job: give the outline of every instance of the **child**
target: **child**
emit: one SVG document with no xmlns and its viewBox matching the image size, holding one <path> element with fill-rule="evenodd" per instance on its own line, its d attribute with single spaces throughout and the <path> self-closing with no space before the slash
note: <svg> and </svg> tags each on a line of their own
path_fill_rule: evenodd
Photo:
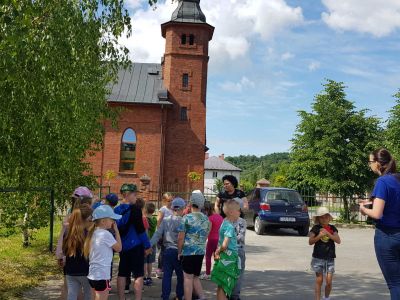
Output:
<svg viewBox="0 0 400 300">
<path fill-rule="evenodd" d="M 152 202 L 147 202 L 145 205 L 144 212 L 149 226 L 148 231 L 148 236 L 150 240 L 153 236 L 157 226 L 157 218 L 153 215 L 155 211 L 155 204 Z M 145 257 L 145 264 L 144 268 L 145 274 L 144 283 L 147 287 L 148 286 L 152 285 L 152 280 L 151 276 L 152 270 L 152 266 L 155 261 L 156 253 L 156 245 L 152 245 L 152 253 Z"/>
<path fill-rule="evenodd" d="M 62 249 L 63 241 L 64 237 L 69 225 L 68 220 L 73 209 L 78 208 L 85 206 L 90 207 L 93 198 L 93 194 L 86 186 L 81 186 L 76 188 L 71 196 L 71 207 L 68 211 L 63 221 L 63 224 L 59 236 L 56 248 L 56 256 L 58 265 L 64 269 L 65 261 L 65 257 Z M 66 278 L 64 275 L 64 282 L 62 290 L 60 299 L 62 300 L 67 299 L 67 287 Z M 65 276 L 65 270 L 63 270 L 64 274 Z"/>
<path fill-rule="evenodd" d="M 211 228 L 208 237 L 206 249 L 206 273 L 201 276 L 200 275 L 200 279 L 210 280 L 211 268 L 211 258 L 218 246 L 219 232 L 220 227 L 224 219 L 220 214 L 215 213 L 213 205 L 211 203 L 207 202 L 205 206 L 205 211 L 208 218 L 210 222 Z"/>
<path fill-rule="evenodd" d="M 184 274 L 184 299 L 192 299 L 193 288 L 199 299 L 204 299 L 204 294 L 199 277 L 205 252 L 205 247 L 207 238 L 210 228 L 210 224 L 208 218 L 200 211 L 204 206 L 205 200 L 204 196 L 198 189 L 192 192 L 190 201 L 191 205 L 191 213 L 184 216 L 178 229 L 179 233 L 178 240 L 178 255 L 183 256 L 182 261 L 182 266 Z"/>
<path fill-rule="evenodd" d="M 113 255 L 113 250 L 116 252 L 120 252 L 122 248 L 122 244 L 118 228 L 114 220 L 120 219 L 122 215 L 117 215 L 109 205 L 102 205 L 94 210 L 92 216 L 94 223 L 90 229 L 84 244 L 84 251 L 85 257 L 89 258 L 89 273 L 87 277 L 89 280 L 90 286 L 94 289 L 95 295 L 94 300 L 104 300 L 108 299 L 108 295 L 111 288 L 110 285 L 110 271 Z M 115 233 L 115 239 L 113 236 L 108 230 L 112 228 Z"/>
<path fill-rule="evenodd" d="M 315 300 L 320 300 L 324 274 L 326 275 L 325 300 L 330 300 L 329 296 L 332 288 L 332 281 L 335 268 L 334 259 L 336 258 L 335 249 L 335 243 L 340 244 L 341 242 L 337 228 L 329 223 L 333 219 L 329 212 L 328 208 L 324 207 L 319 207 L 316 212 L 315 216 L 313 218 L 315 224 L 312 228 L 309 234 L 309 245 L 314 245 L 314 248 L 312 256 L 311 267 L 316 274 L 315 291 Z"/>
<path fill-rule="evenodd" d="M 246 220 L 240 217 L 233 224 L 235 229 L 237 240 L 238 251 L 238 255 L 240 260 L 240 274 L 232 293 L 230 300 L 240 300 L 241 285 L 242 285 L 244 274 L 246 257 L 245 254 L 245 238 L 247 226 Z M 242 213 L 244 205 L 242 198 L 232 198 L 239 204 L 241 212 Z"/>
<path fill-rule="evenodd" d="M 137 197 L 136 198 L 137 188 L 136 184 L 123 184 L 120 190 L 123 197 L 123 200 L 120 205 L 115 208 L 115 213 L 122 215 L 121 219 L 116 221 L 120 231 L 122 242 L 122 250 L 120 253 L 120 258 L 118 272 L 117 285 L 119 300 L 125 300 L 125 291 L 129 292 L 129 285 L 126 287 L 127 278 L 131 278 L 132 274 L 134 279 L 133 284 L 135 295 L 135 299 L 142 300 L 144 269 L 144 257 L 151 253 L 151 246 L 144 226 L 142 210 L 136 205 Z"/>
<path fill-rule="evenodd" d="M 172 195 L 169 193 L 164 193 L 162 197 L 162 200 L 163 206 L 159 209 L 157 217 L 157 228 L 159 227 L 164 217 L 172 216 L 173 215 L 173 211 L 171 209 Z M 158 262 L 158 267 L 156 271 L 156 277 L 158 278 L 162 278 L 162 264 L 163 250 L 164 250 L 161 244 L 159 244 L 160 252 L 159 251 Z"/>
<path fill-rule="evenodd" d="M 172 202 L 172 208 L 175 213 L 171 216 L 164 218 L 160 226 L 154 234 L 150 242 L 154 247 L 162 237 L 163 242 L 162 243 L 164 248 L 163 267 L 164 274 L 162 280 L 162 300 L 168 300 L 171 292 L 171 283 L 173 272 L 175 271 L 177 277 L 176 292 L 176 299 L 182 300 L 184 292 L 183 283 L 183 275 L 181 263 L 178 257 L 178 229 L 181 223 L 182 219 L 183 210 L 186 205 L 185 201 L 181 198 L 175 198 Z"/>
<path fill-rule="evenodd" d="M 65 265 L 64 269 L 66 277 L 68 300 L 76 300 L 82 289 L 83 289 L 83 299 L 87 300 L 91 300 L 91 289 L 87 277 L 89 269 L 89 264 L 83 253 L 87 227 L 89 223 L 89 219 L 92 213 L 92 209 L 87 206 L 82 206 L 84 207 L 74 209 L 71 214 L 68 221 L 69 226 L 64 237 L 62 247 L 65 258 Z"/>
<path fill-rule="evenodd" d="M 101 205 L 108 205 L 112 207 L 113 209 L 117 205 L 119 200 L 117 195 L 113 193 L 110 193 L 109 195 L 108 193 L 103 201 L 95 201 L 92 206 L 93 209 L 95 209 Z"/>
<path fill-rule="evenodd" d="M 211 275 L 211 280 L 217 284 L 217 300 L 226 300 L 227 296 L 230 297 L 235 286 L 238 277 L 240 273 L 239 266 L 238 268 L 239 263 L 237 241 L 237 237 L 233 223 L 237 221 L 240 215 L 240 207 L 239 203 L 232 199 L 228 199 L 224 204 L 223 210 L 226 217 L 223 222 L 220 229 L 218 247 L 215 253 L 215 258 L 216 262 Z"/>
</svg>

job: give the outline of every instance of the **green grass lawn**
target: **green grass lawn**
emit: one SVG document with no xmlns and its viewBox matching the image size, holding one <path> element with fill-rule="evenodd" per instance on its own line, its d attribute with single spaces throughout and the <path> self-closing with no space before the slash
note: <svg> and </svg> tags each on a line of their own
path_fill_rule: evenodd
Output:
<svg viewBox="0 0 400 300">
<path fill-rule="evenodd" d="M 48 276 L 52 276 L 57 275 L 61 277 L 62 273 L 57 265 L 55 257 L 53 253 L 49 253 L 48 249 L 49 235 L 49 228 L 43 228 L 34 232 L 32 241 L 30 246 L 26 248 L 22 247 L 22 238 L 21 234 L 16 234 L 6 238 L 0 236 L 0 299 L 17 299 L 21 297 L 23 291 L 40 283 Z M 54 246 L 56 244 L 61 222 L 56 222 L 54 233 Z"/>
</svg>

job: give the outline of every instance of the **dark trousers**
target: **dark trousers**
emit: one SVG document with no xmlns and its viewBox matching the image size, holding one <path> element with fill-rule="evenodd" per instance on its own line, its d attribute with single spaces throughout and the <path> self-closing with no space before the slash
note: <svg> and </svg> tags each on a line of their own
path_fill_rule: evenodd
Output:
<svg viewBox="0 0 400 300">
<path fill-rule="evenodd" d="M 380 267 L 389 289 L 390 290 L 391 300 L 400 300 L 400 230 L 394 230 L 380 229 L 376 228 L 374 240 L 376 256 Z"/>
<path fill-rule="evenodd" d="M 172 277 L 174 270 L 177 277 L 176 296 L 178 299 L 182 299 L 184 294 L 183 283 L 183 273 L 181 263 L 178 259 L 178 250 L 173 248 L 164 249 L 163 256 L 163 267 L 162 290 L 162 300 L 169 300 L 170 295 L 171 291 L 171 285 Z"/>
</svg>

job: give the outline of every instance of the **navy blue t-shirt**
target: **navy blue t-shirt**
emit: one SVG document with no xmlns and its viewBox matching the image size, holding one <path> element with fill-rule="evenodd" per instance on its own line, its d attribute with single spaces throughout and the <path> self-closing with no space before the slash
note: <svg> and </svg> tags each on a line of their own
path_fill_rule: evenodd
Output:
<svg viewBox="0 0 400 300">
<path fill-rule="evenodd" d="M 391 174 L 387 174 L 380 177 L 376 180 L 375 186 L 371 195 L 372 197 L 379 198 L 385 201 L 385 207 L 384 205 L 383 215 L 381 219 L 377 221 L 377 226 L 392 228 L 396 228 L 400 229 L 400 180 L 395 176 Z"/>
</svg>

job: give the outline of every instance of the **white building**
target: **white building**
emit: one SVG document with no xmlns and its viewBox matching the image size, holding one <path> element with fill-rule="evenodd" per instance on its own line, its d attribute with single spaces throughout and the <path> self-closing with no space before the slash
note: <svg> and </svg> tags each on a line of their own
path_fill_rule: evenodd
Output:
<svg viewBox="0 0 400 300">
<path fill-rule="evenodd" d="M 240 182 L 240 175 L 241 169 L 224 160 L 224 154 L 218 156 L 213 156 L 209 157 L 208 153 L 206 153 L 205 165 L 204 184 L 204 192 L 207 194 L 216 194 L 220 191 L 217 191 L 216 182 L 217 179 L 222 179 L 226 175 L 232 175 L 236 177 Z"/>
</svg>

